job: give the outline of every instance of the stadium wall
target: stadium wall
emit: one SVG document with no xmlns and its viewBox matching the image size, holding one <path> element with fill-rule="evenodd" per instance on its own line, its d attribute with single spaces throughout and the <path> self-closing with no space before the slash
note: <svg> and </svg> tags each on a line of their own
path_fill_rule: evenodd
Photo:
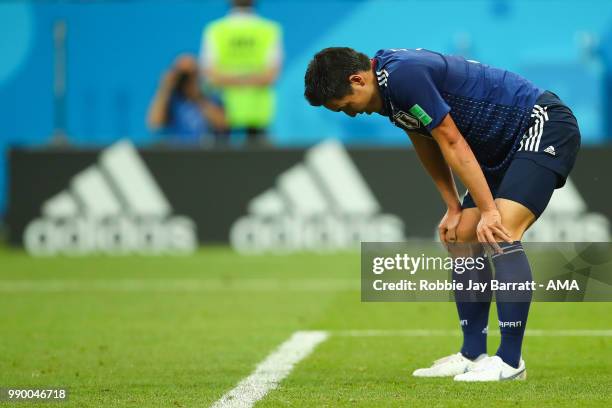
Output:
<svg viewBox="0 0 612 408">
<path fill-rule="evenodd" d="M 103 150 L 49 150 L 15 149 L 10 152 L 10 200 L 7 220 L 10 243 L 24 245 L 34 254 L 47 255 L 62 253 L 84 254 L 94 252 L 123 253 L 190 252 L 199 244 L 230 244 L 239 251 L 250 253 L 304 250 L 337 250 L 357 247 L 360 241 L 392 241 L 410 239 L 434 239 L 436 225 L 444 210 L 436 191 L 411 149 L 351 148 L 347 150 L 338 142 L 329 140 L 308 149 L 199 151 L 135 150 L 131 143 L 123 141 Z M 609 167 L 612 148 L 583 148 L 567 186 L 556 192 L 549 207 L 527 239 L 535 241 L 610 241 L 612 174 L 601 170 Z"/>
</svg>

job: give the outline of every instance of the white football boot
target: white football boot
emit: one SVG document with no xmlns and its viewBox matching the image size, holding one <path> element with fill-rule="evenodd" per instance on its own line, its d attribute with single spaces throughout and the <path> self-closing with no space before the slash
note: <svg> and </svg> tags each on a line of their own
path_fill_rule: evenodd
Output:
<svg viewBox="0 0 612 408">
<path fill-rule="evenodd" d="M 469 381 L 473 382 L 480 381 L 493 381 L 516 380 L 525 380 L 527 376 L 525 362 L 521 359 L 518 368 L 515 368 L 505 363 L 499 356 L 495 355 L 481 360 L 467 372 L 462 374 L 456 375 L 454 378 L 455 381 Z"/>
<path fill-rule="evenodd" d="M 481 360 L 487 358 L 487 354 L 483 354 L 473 361 L 464 357 L 460 352 L 446 357 L 436 360 L 431 367 L 418 369 L 413 372 L 413 376 L 418 377 L 449 377 L 468 372 L 471 369 Z"/>
</svg>

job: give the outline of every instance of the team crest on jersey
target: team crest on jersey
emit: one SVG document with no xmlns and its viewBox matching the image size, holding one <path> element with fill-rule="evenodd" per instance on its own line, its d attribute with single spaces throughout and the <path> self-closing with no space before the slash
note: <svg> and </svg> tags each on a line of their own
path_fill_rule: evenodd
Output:
<svg viewBox="0 0 612 408">
<path fill-rule="evenodd" d="M 414 116 L 410 114 L 400 110 L 393 116 L 394 123 L 399 126 L 406 130 L 412 130 L 420 128 L 420 123 L 418 119 Z"/>
</svg>

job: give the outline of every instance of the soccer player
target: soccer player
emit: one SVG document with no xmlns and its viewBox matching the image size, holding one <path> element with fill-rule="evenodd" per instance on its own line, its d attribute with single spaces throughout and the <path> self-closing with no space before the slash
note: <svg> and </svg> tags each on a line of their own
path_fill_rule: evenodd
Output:
<svg viewBox="0 0 612 408">
<path fill-rule="evenodd" d="M 580 144 L 580 134 L 576 120 L 570 109 L 552 92 L 543 90 L 519 75 L 474 61 L 422 49 L 385 49 L 378 51 L 372 59 L 350 48 L 325 48 L 316 54 L 309 64 L 305 76 L 305 96 L 311 105 L 319 106 L 354 117 L 361 113 L 386 115 L 392 123 L 406 131 L 424 167 L 432 178 L 447 208 L 438 228 L 440 240 L 450 248 L 459 243 L 470 244 L 482 254 L 487 246 L 496 250 L 489 258 L 494 266 L 496 279 L 505 282 L 523 282 L 532 280 L 530 267 L 521 242 L 524 233 L 544 211 L 555 189 L 562 187 L 574 164 Z M 497 310 L 502 341 L 495 355 L 487 356 L 486 341 L 490 301 L 471 302 L 456 300 L 463 337 L 461 352 L 437 360 L 431 367 L 416 370 L 413 375 L 419 377 L 453 376 L 456 381 L 494 381 L 526 378 L 526 368 L 521 351 L 531 297 L 531 292 L 516 301 L 497 301 Z M 460 201 L 453 174 L 467 187 L 468 193 Z M 491 273 L 488 260 L 482 279 L 490 279 Z"/>
</svg>

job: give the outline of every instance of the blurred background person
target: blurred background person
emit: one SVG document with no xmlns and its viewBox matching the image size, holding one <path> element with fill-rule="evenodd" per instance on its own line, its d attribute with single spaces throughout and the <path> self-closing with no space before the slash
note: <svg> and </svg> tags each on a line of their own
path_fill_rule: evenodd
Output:
<svg viewBox="0 0 612 408">
<path fill-rule="evenodd" d="M 202 90 L 199 78 L 199 71 L 196 58 L 191 55 L 185 54 L 177 57 L 172 66 L 162 77 L 149 108 L 147 121 L 150 129 L 158 131 L 164 135 L 163 142 L 172 145 L 201 146 L 216 144 L 223 144 L 227 138 L 227 123 L 221 99 L 212 94 L 207 94 Z"/>
<path fill-rule="evenodd" d="M 232 0 L 232 10 L 227 16 L 212 22 L 204 29 L 200 56 L 207 79 L 215 86 L 222 90 L 229 125 L 232 131 L 246 131 L 246 141 L 250 146 L 267 144 L 267 130 L 275 115 L 275 98 L 273 86 L 279 74 L 282 58 L 282 30 L 279 24 L 261 17 L 254 12 L 254 0 Z"/>
</svg>

